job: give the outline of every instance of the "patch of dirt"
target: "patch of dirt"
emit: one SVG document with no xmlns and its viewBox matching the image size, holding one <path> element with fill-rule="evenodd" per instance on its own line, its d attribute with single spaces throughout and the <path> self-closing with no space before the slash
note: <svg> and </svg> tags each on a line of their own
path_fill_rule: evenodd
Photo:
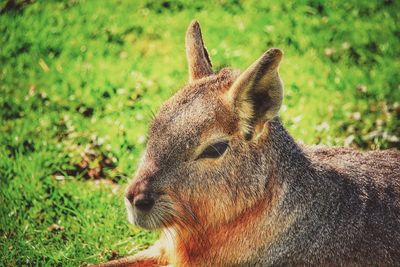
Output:
<svg viewBox="0 0 400 267">
<path fill-rule="evenodd" d="M 69 152 L 70 160 L 70 166 L 66 169 L 61 172 L 55 172 L 54 175 L 55 179 L 59 180 L 63 180 L 63 177 L 67 176 L 80 177 L 86 179 L 96 179 L 94 180 L 103 179 L 110 179 L 114 182 L 116 182 L 117 176 L 113 177 L 109 177 L 108 171 L 116 169 L 116 158 L 105 152 L 99 147 L 94 146 L 93 143 L 89 143 L 81 152 L 81 148 L 77 145 L 73 145 L 69 147 L 70 153 Z"/>
<path fill-rule="evenodd" d="M 76 131 L 76 130 L 71 120 L 66 115 L 58 124 L 59 131 L 57 135 L 59 141 L 62 145 L 64 151 L 62 156 L 67 158 L 67 164 L 60 170 L 53 173 L 53 177 L 58 181 L 62 181 L 72 177 L 77 177 L 89 180 L 107 179 L 113 182 L 118 182 L 122 175 L 117 169 L 117 159 L 113 154 L 105 143 L 104 139 L 96 135 L 88 136 L 88 134 Z"/>
<path fill-rule="evenodd" d="M 33 0 L 7 0 L 9 1 L 5 1 L 5 3 L 0 9 L 0 14 L 13 11 L 18 11 L 22 10 L 25 6 L 34 2 Z"/>
</svg>

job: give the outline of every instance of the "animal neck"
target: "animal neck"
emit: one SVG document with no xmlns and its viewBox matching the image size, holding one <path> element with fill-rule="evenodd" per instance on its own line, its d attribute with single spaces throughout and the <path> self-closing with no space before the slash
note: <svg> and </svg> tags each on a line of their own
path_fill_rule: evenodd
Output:
<svg viewBox="0 0 400 267">
<path fill-rule="evenodd" d="M 189 229 L 185 228 L 180 229 L 176 229 L 174 257 L 177 266 L 218 266 L 227 264 L 236 265 L 242 263 L 248 259 L 254 258 L 254 255 L 260 247 L 265 245 L 265 240 L 272 239 L 276 234 L 276 229 L 270 228 L 266 231 L 265 224 L 265 219 L 270 206 L 273 200 L 271 196 L 271 199 L 260 201 L 244 211 L 238 216 L 232 220 L 223 224 L 218 225 L 218 227 L 210 227 L 206 229 L 200 227 L 198 228 L 193 227 Z M 251 239 L 255 231 L 265 236 L 257 240 Z"/>
<path fill-rule="evenodd" d="M 289 184 L 298 179 L 301 174 L 309 173 L 312 169 L 312 164 L 304 151 L 301 147 L 290 135 L 282 125 L 277 117 L 269 122 L 268 134 L 264 142 L 265 154 L 268 155 L 267 160 L 267 166 L 269 166 L 269 176 L 276 176 L 279 182 Z"/>
<path fill-rule="evenodd" d="M 281 216 L 277 209 L 280 205 L 286 191 L 282 184 L 278 183 L 276 177 L 271 177 L 268 183 L 266 191 L 269 193 L 264 198 L 245 209 L 229 221 L 206 227 L 194 224 L 176 228 L 174 257 L 177 266 L 211 266 L 230 265 L 248 265 L 255 256 L 254 254 L 261 248 L 269 245 L 292 224 L 293 216 Z M 251 238 L 257 235 L 258 239 Z"/>
</svg>

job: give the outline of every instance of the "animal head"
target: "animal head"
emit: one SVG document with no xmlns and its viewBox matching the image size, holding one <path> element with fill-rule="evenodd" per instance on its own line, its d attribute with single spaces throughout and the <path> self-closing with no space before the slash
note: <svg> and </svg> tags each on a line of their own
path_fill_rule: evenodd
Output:
<svg viewBox="0 0 400 267">
<path fill-rule="evenodd" d="M 150 229 L 184 225 L 196 222 L 206 226 L 216 225 L 229 220 L 264 196 L 265 186 L 268 179 L 268 167 L 266 163 L 264 141 L 269 131 L 268 122 L 277 115 L 282 102 L 283 88 L 278 72 L 278 67 L 283 53 L 278 49 L 270 49 L 242 73 L 228 69 L 223 69 L 217 73 L 213 72 L 210 58 L 204 45 L 199 24 L 195 21 L 189 25 L 186 35 L 186 53 L 189 70 L 189 83 L 161 106 L 158 114 L 151 123 L 148 133 L 148 143 L 134 179 L 126 191 L 126 203 L 129 221 L 142 227 Z"/>
</svg>

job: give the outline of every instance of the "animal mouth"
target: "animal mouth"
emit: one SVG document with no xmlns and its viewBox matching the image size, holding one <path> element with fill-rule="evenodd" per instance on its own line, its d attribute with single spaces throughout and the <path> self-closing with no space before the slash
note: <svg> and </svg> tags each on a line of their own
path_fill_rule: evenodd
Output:
<svg viewBox="0 0 400 267">
<path fill-rule="evenodd" d="M 176 216 L 176 212 L 174 208 L 172 203 L 164 198 L 160 197 L 160 198 L 156 200 L 154 205 L 152 209 L 148 211 L 142 211 L 134 207 L 129 200 L 125 197 L 125 205 L 126 207 L 128 220 L 130 223 L 149 230 L 164 228 L 171 226 L 174 222 L 174 217 Z"/>
</svg>

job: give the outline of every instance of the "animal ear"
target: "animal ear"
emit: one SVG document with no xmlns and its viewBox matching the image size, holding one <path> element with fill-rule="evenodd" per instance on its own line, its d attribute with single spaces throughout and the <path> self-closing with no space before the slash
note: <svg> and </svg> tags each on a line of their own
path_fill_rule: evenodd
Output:
<svg viewBox="0 0 400 267">
<path fill-rule="evenodd" d="M 202 37 L 200 26 L 197 21 L 192 21 L 187 30 L 185 43 L 186 47 L 186 52 L 189 69 L 189 80 L 192 81 L 207 76 L 211 75 L 213 73 L 212 69 L 212 65 L 206 49 L 203 42 Z"/>
<path fill-rule="evenodd" d="M 260 134 L 263 131 L 265 123 L 276 116 L 282 103 L 283 93 L 283 85 L 279 76 L 278 69 L 283 53 L 280 49 L 273 48 L 266 52 L 244 72 L 239 76 L 228 91 L 228 100 L 233 106 L 234 112 L 238 114 L 240 119 L 240 128 L 244 135 L 249 139 Z"/>
</svg>

